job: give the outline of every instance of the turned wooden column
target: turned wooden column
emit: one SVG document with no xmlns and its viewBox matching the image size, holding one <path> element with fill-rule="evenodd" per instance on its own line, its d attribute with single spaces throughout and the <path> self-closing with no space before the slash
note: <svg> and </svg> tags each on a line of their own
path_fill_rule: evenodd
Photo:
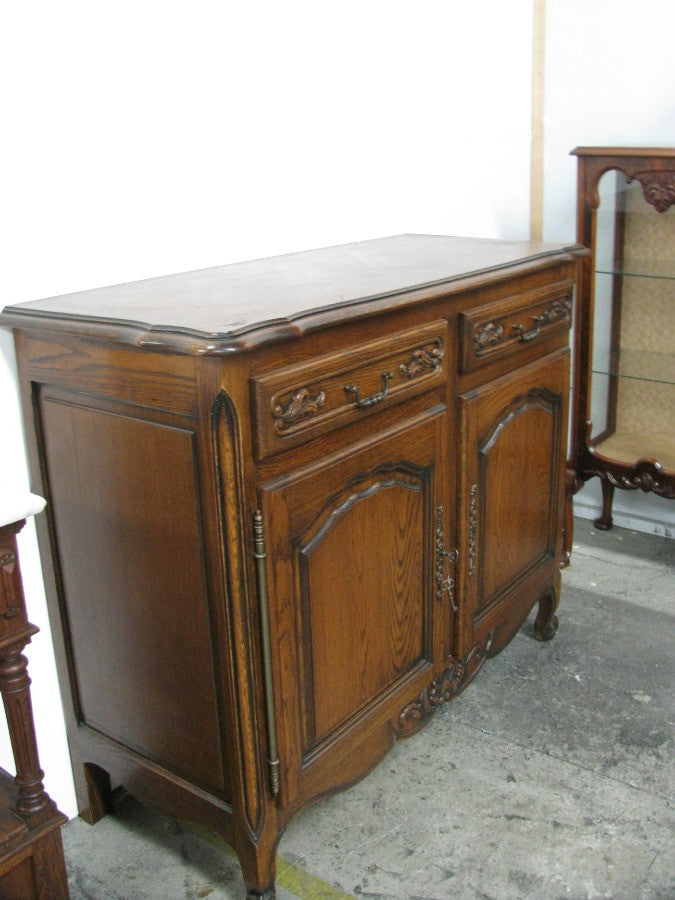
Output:
<svg viewBox="0 0 675 900">
<path fill-rule="evenodd" d="M 68 890 L 59 825 L 66 821 L 44 789 L 43 780 L 44 774 L 40 766 L 30 694 L 30 681 L 24 649 L 38 629 L 27 620 L 19 563 L 16 537 L 25 523 L 25 518 L 0 526 L 0 685 L 17 775 L 13 778 L 0 769 L 0 896 L 9 900 L 30 900 L 34 898 L 68 898 Z M 29 503 L 25 514 L 36 512 L 45 504 L 40 498 L 33 498 L 33 507 Z"/>
<path fill-rule="evenodd" d="M 22 652 L 38 629 L 27 621 L 21 586 L 18 556 L 15 536 L 25 523 L 25 520 L 0 529 L 0 577 L 2 586 L 0 609 L 0 685 L 16 767 L 16 784 L 18 788 L 17 812 L 31 817 L 53 808 L 53 803 L 45 792 L 42 781 L 44 774 L 40 767 L 30 693 L 30 679 L 27 672 L 27 660 Z"/>
</svg>

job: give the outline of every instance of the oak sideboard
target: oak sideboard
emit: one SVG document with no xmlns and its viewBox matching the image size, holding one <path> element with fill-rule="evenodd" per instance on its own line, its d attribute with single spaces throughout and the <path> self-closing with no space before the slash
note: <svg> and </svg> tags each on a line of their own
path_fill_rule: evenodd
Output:
<svg viewBox="0 0 675 900">
<path fill-rule="evenodd" d="M 111 791 L 122 785 L 140 800 L 180 819 L 198 822 L 222 834 L 238 854 L 250 898 L 274 896 L 276 846 L 286 823 L 314 798 L 354 782 L 380 761 L 394 740 L 411 734 L 472 680 L 487 657 L 502 650 L 538 602 L 534 632 L 542 640 L 555 634 L 562 554 L 569 369 L 568 335 L 582 247 L 417 235 L 402 235 L 136 282 L 7 307 L 0 322 L 14 331 L 34 487 L 49 499 L 41 545 L 80 810 L 93 823 L 109 809 Z"/>
</svg>

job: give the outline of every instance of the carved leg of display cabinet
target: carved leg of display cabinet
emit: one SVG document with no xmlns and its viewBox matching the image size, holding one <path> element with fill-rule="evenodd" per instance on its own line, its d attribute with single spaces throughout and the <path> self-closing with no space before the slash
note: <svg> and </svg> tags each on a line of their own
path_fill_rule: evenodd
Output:
<svg viewBox="0 0 675 900">
<path fill-rule="evenodd" d="M 541 641 L 547 641 L 553 639 L 558 627 L 558 620 L 555 614 L 559 601 L 560 587 L 560 581 L 539 600 L 539 606 L 534 625 L 534 634 L 537 639 Z"/>
<path fill-rule="evenodd" d="M 609 530 L 613 527 L 612 510 L 614 491 L 614 486 L 608 479 L 602 479 L 602 499 L 603 503 L 601 516 L 594 521 L 594 526 L 600 530 Z"/>
<path fill-rule="evenodd" d="M 87 808 L 80 813 L 81 817 L 90 824 L 95 824 L 106 815 L 112 812 L 111 781 L 107 772 L 98 766 L 89 763 L 84 765 L 84 772 L 89 804 Z"/>
</svg>

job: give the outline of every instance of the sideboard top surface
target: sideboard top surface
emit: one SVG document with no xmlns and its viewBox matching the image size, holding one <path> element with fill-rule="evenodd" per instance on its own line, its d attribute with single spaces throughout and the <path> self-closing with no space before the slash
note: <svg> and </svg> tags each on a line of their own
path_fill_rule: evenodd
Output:
<svg viewBox="0 0 675 900">
<path fill-rule="evenodd" d="M 136 346 L 166 348 L 193 354 L 216 354 L 245 349 L 306 333 L 316 327 L 361 316 L 372 309 L 383 311 L 400 306 L 401 295 L 432 289 L 459 290 L 477 277 L 484 277 L 486 284 L 513 268 L 514 274 L 525 265 L 567 260 L 584 252 L 580 246 L 427 235 L 399 235 L 125 283 L 6 307 L 0 316 L 0 324 L 10 327 L 56 330 L 102 338 Z"/>
</svg>

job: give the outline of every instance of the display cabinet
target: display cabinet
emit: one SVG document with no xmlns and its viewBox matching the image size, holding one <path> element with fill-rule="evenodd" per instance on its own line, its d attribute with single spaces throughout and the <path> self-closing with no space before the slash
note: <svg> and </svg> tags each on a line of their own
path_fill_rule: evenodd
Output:
<svg viewBox="0 0 675 900">
<path fill-rule="evenodd" d="M 571 454 L 568 482 L 570 496 L 594 475 L 601 479 L 603 496 L 602 514 L 594 523 L 600 529 L 612 528 L 612 502 L 615 488 L 646 491 L 672 499 L 675 487 L 675 236 L 675 149 L 581 147 L 572 151 L 578 160 L 577 239 L 592 251 L 583 268 L 574 334 L 574 377 Z"/>
</svg>

